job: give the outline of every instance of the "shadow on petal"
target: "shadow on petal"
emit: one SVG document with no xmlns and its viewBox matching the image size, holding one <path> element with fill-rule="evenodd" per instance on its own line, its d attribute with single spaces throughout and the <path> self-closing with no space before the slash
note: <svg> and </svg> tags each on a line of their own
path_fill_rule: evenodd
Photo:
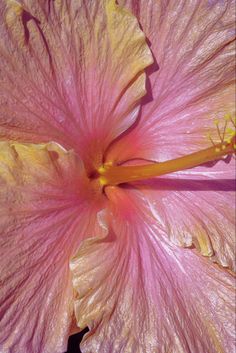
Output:
<svg viewBox="0 0 236 353">
<path fill-rule="evenodd" d="M 81 353 L 81 349 L 80 351 L 79 346 L 85 333 L 86 333 L 90 330 L 87 328 L 85 328 L 85 329 L 78 333 L 69 337 L 68 345 L 68 349 L 66 353 Z"/>
<path fill-rule="evenodd" d="M 139 188 L 145 190 L 149 189 L 158 190 L 163 190 L 184 191 L 234 191 L 235 189 L 236 183 L 234 179 L 227 179 L 209 180 L 205 179 L 201 180 L 191 179 L 183 179 L 160 178 L 156 179 L 152 179 L 145 182 L 135 184 L 136 185 L 138 184 Z M 132 188 L 132 185 L 125 185 L 125 188 Z"/>
</svg>

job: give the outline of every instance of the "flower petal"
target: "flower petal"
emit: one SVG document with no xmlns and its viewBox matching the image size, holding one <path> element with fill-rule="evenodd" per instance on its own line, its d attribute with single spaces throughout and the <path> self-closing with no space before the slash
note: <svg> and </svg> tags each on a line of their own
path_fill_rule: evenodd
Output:
<svg viewBox="0 0 236 353">
<path fill-rule="evenodd" d="M 213 122 L 217 117 L 221 121 L 224 115 L 235 111 L 234 69 L 235 11 L 234 1 L 184 1 L 151 1 L 142 0 L 138 2 L 131 0 L 124 1 L 120 0 L 121 4 L 125 3 L 138 18 L 147 37 L 156 62 L 149 70 L 149 83 L 150 89 L 148 97 L 144 99 L 140 121 L 132 132 L 119 141 L 110 151 L 109 160 L 124 161 L 130 158 L 138 157 L 160 161 L 177 157 L 209 146 L 208 132 L 212 135 L 213 140 L 219 140 L 218 132 Z"/>
<path fill-rule="evenodd" d="M 75 306 L 79 326 L 84 327 L 89 324 L 90 331 L 85 337 L 82 343 L 82 352 L 133 353 L 173 352 L 178 353 L 186 352 L 197 353 L 231 353 L 234 346 L 233 336 L 234 326 L 234 280 L 231 275 L 192 250 L 179 248 L 169 243 L 150 213 L 142 197 L 133 191 L 119 189 L 114 187 L 107 191 L 108 196 L 113 204 L 113 217 L 111 221 L 109 235 L 105 238 L 99 238 L 95 241 L 85 241 L 71 264 L 74 286 L 77 293 L 77 300 Z"/>
<path fill-rule="evenodd" d="M 68 338 L 73 312 L 73 296 L 71 278 L 69 270 L 69 260 L 85 236 L 93 236 L 96 231 L 96 215 L 98 206 L 95 201 L 96 199 L 88 189 L 88 181 L 84 173 L 83 165 L 73 152 L 66 152 L 55 144 L 41 145 L 25 145 L 13 143 L 0 142 L 0 266 L 1 270 L 0 279 L 0 352 L 5 353 L 62 353 L 66 351 Z"/>
<path fill-rule="evenodd" d="M 151 48 L 160 69 L 150 73 L 150 85 L 153 97 L 149 97 L 149 102 L 145 99 L 140 121 L 132 132 L 121 139 L 111 150 L 107 160 L 123 162 L 127 159 L 138 157 L 152 159 L 158 161 L 166 160 L 184 155 L 211 145 L 206 133 L 211 132 L 213 140 L 218 141 L 218 130 L 213 121 L 217 116 L 221 122 L 219 127 L 222 134 L 227 121 L 223 119 L 224 115 L 235 109 L 233 81 L 234 75 L 234 10 L 232 1 L 202 1 L 194 2 L 180 1 L 176 2 L 172 1 L 167 4 L 163 1 L 156 2 L 150 1 L 147 6 L 146 2 L 126 1 L 126 5 L 130 7 L 140 20 L 143 29 L 151 43 Z M 235 216 L 234 212 L 235 196 L 232 185 L 231 191 L 224 192 L 235 177 L 235 166 L 232 159 L 229 165 L 220 162 L 210 169 L 203 167 L 171 175 L 164 179 L 143 183 L 143 193 L 148 197 L 150 206 L 165 231 L 176 244 L 186 246 L 196 245 L 203 255 L 210 256 L 222 265 L 235 269 L 235 235 Z M 220 190 L 213 190 L 216 186 Z"/>
<path fill-rule="evenodd" d="M 60 0 L 55 2 L 7 0 L 1 4 L 0 68 L 2 72 L 0 84 L 1 113 L 0 124 L 0 135 L 6 138 L 38 142 L 55 140 L 67 148 L 73 146 L 84 160 L 92 155 L 100 164 L 105 147 L 118 135 L 129 127 L 137 117 L 139 100 L 145 93 L 145 79 L 144 70 L 152 61 L 152 56 L 138 23 L 133 15 L 116 4 L 115 0 L 89 1 L 73 0 L 68 4 Z"/>
<path fill-rule="evenodd" d="M 194 246 L 199 250 L 202 255 L 207 257 L 225 267 L 229 267 L 232 270 L 236 271 L 235 256 L 236 243 L 235 234 L 235 224 L 236 220 L 235 205 L 235 161 L 227 165 L 222 161 L 216 164 L 213 168 L 201 167 L 173 174 L 168 177 L 162 178 L 157 178 L 149 181 L 136 184 L 146 198 L 149 205 L 150 210 L 157 221 L 173 243 L 179 246 L 189 247 Z"/>
</svg>

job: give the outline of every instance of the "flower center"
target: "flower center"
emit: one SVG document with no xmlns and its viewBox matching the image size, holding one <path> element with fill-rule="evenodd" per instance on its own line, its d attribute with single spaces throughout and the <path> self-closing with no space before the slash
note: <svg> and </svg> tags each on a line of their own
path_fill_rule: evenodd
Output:
<svg viewBox="0 0 236 353">
<path fill-rule="evenodd" d="M 109 163 L 102 166 L 98 169 L 100 184 L 104 186 L 109 185 L 113 186 L 134 181 L 137 181 L 150 178 L 167 174 L 174 172 L 195 167 L 209 162 L 218 160 L 225 156 L 232 155 L 235 151 L 235 135 L 230 140 L 224 141 L 209 148 L 175 159 L 163 162 L 150 164 L 146 165 L 136 166 L 120 166 L 110 165 Z"/>
</svg>

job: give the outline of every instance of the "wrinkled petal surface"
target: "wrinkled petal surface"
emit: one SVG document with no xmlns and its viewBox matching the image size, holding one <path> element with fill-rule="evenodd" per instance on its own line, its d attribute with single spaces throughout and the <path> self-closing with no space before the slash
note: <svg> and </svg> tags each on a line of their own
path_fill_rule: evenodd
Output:
<svg viewBox="0 0 236 353">
<path fill-rule="evenodd" d="M 88 190 L 88 181 L 85 175 L 83 165 L 73 152 L 66 152 L 55 144 L 39 145 L 25 145 L 13 143 L 1 142 L 0 147 L 0 281 L 0 353 L 64 353 L 67 348 L 67 343 L 73 312 L 73 294 L 71 278 L 69 267 L 69 260 L 75 252 L 83 238 L 87 236 L 94 236 L 96 232 L 96 214 L 98 206 L 94 194 Z"/>
<path fill-rule="evenodd" d="M 195 246 L 203 256 L 207 256 L 221 265 L 229 268 L 235 271 L 235 250 L 236 246 L 235 241 L 235 225 L 236 219 L 235 206 L 236 202 L 235 193 L 235 162 L 233 161 L 228 165 L 221 161 L 216 164 L 213 168 L 207 167 L 200 167 L 172 174 L 163 178 L 158 178 L 136 184 L 136 187 L 140 189 L 149 204 L 150 210 L 160 226 L 168 236 L 172 242 L 179 246 L 188 247 Z"/>
<path fill-rule="evenodd" d="M 0 137 L 34 142 L 55 141 L 66 147 L 74 147 L 86 163 L 92 156 L 94 165 L 101 163 L 102 154 L 109 143 L 134 122 L 138 113 L 138 102 L 145 93 L 145 77 L 144 70 L 152 61 L 152 56 L 136 19 L 131 13 L 117 5 L 115 0 L 90 1 L 39 1 L 27 0 L 21 1 L 7 0 L 1 3 L 0 76 L 0 98 L 1 104 Z"/>
<path fill-rule="evenodd" d="M 124 161 L 130 158 L 145 158 L 160 161 L 173 158 L 211 146 L 208 134 L 209 132 L 215 142 L 219 142 L 219 135 L 213 121 L 217 118 L 221 121 L 221 134 L 224 126 L 223 117 L 227 114 L 235 111 L 235 91 L 234 87 L 235 75 L 235 6 L 234 1 L 205 1 L 172 1 L 120 0 L 120 2 L 130 8 L 139 20 L 148 40 L 156 62 L 150 68 L 149 73 L 148 96 L 144 98 L 141 117 L 134 130 L 114 145 L 108 157 L 111 160 Z"/>
<path fill-rule="evenodd" d="M 182 156 L 211 146 L 212 142 L 207 136 L 209 132 L 213 141 L 220 142 L 218 129 L 213 120 L 218 118 L 221 137 L 233 126 L 230 120 L 226 121 L 224 117 L 235 110 L 234 66 L 235 10 L 233 1 L 142 1 L 138 2 L 130 0 L 124 2 L 138 18 L 149 41 L 156 63 L 149 69 L 149 80 L 150 92 L 143 102 L 141 118 L 133 130 L 114 144 L 107 158 L 119 162 L 137 158 L 147 158 L 158 162 Z M 207 168 L 201 167 L 172 175 L 143 184 L 143 192 L 149 199 L 149 205 L 165 231 L 176 245 L 191 246 L 193 242 L 203 255 L 210 256 L 222 265 L 235 269 L 235 191 L 235 165 L 232 159 L 229 164 L 220 162 Z"/>
<path fill-rule="evenodd" d="M 117 188 L 111 188 L 106 192 L 112 203 L 112 217 L 107 237 L 99 237 L 95 240 L 85 241 L 71 263 L 71 268 L 73 275 L 73 282 L 77 295 L 75 308 L 79 326 L 84 327 L 89 324 L 90 332 L 85 336 L 82 346 L 82 353 L 98 352 L 115 353 L 125 352 L 130 353 L 151 353 L 156 352 L 165 353 L 169 352 L 182 353 L 231 353 L 234 348 L 234 341 L 233 336 L 235 319 L 234 304 L 234 280 L 232 275 L 209 261 L 194 250 L 180 248 L 168 242 L 166 237 L 153 216 L 149 211 L 148 206 L 141 193 L 127 190 L 123 191 Z"/>
</svg>

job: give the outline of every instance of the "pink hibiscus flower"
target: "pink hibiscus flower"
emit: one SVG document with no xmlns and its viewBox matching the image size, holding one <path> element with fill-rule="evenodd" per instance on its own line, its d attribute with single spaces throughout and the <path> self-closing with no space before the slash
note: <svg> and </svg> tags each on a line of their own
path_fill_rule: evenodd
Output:
<svg viewBox="0 0 236 353">
<path fill-rule="evenodd" d="M 89 326 L 81 346 L 84 353 L 231 353 L 234 349 L 235 298 L 234 293 L 234 174 L 232 117 L 234 112 L 234 1 L 119 0 L 119 5 L 113 0 L 3 0 L 0 5 L 0 227 L 0 353 L 63 353 L 67 347 L 68 335 Z"/>
</svg>

